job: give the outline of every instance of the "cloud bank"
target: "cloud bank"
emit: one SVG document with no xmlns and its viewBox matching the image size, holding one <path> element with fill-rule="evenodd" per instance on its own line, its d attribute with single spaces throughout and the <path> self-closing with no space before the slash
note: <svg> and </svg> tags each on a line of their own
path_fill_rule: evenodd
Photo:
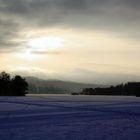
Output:
<svg viewBox="0 0 140 140">
<path fill-rule="evenodd" d="M 16 38 L 20 38 L 20 32 L 27 28 L 39 28 L 60 27 L 71 28 L 78 29 L 76 28 L 93 30 L 95 29 L 98 30 L 106 30 L 112 32 L 118 33 L 120 35 L 125 34 L 126 36 L 130 36 L 136 38 L 140 38 L 140 33 L 136 32 L 140 29 L 140 1 L 136 0 L 0 0 L 0 48 L 4 48 L 15 47 L 19 46 L 24 42 L 15 41 Z"/>
</svg>

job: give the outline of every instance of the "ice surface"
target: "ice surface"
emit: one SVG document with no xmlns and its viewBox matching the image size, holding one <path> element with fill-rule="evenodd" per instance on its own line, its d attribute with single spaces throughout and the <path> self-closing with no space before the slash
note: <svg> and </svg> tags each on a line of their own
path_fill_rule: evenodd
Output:
<svg viewBox="0 0 140 140">
<path fill-rule="evenodd" d="M 61 95 L 57 96 L 39 96 L 17 97 L 0 97 L 0 140 L 140 140 L 140 98 L 133 97 L 107 96 L 76 96 Z"/>
</svg>

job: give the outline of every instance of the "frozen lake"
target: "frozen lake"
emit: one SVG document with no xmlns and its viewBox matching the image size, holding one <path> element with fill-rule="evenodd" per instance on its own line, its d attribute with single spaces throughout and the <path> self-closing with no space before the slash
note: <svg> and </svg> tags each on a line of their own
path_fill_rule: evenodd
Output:
<svg viewBox="0 0 140 140">
<path fill-rule="evenodd" d="M 82 96 L 60 95 L 40 95 L 29 95 L 26 97 L 0 97 L 0 140 L 140 140 L 140 98 L 135 97 L 105 96 Z"/>
</svg>

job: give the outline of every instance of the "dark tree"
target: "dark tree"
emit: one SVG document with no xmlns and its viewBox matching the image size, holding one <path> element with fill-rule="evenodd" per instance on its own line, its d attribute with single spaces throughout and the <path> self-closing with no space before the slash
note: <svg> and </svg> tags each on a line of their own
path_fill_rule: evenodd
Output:
<svg viewBox="0 0 140 140">
<path fill-rule="evenodd" d="M 23 78 L 20 76 L 16 76 L 12 79 L 11 80 L 10 75 L 5 72 L 1 72 L 0 75 L 0 96 L 23 96 L 27 93 L 28 87 L 28 85 L 24 78 Z"/>
<path fill-rule="evenodd" d="M 17 75 L 17 76 L 14 77 L 11 82 L 12 82 L 12 91 L 14 96 L 24 96 L 26 94 L 28 89 L 28 85 L 24 78 L 22 78 L 22 77 Z"/>
<path fill-rule="evenodd" d="M 5 72 L 1 72 L 0 75 L 0 95 L 3 95 L 1 96 L 6 95 L 10 95 L 11 88 L 10 75 Z"/>
<path fill-rule="evenodd" d="M 124 85 L 122 84 L 116 86 L 112 86 L 103 88 L 96 88 L 92 89 L 94 88 L 89 88 L 83 89 L 83 92 L 82 90 L 81 94 L 88 95 L 120 95 L 131 96 L 135 96 L 140 97 L 140 82 L 128 82 L 128 83 Z"/>
</svg>

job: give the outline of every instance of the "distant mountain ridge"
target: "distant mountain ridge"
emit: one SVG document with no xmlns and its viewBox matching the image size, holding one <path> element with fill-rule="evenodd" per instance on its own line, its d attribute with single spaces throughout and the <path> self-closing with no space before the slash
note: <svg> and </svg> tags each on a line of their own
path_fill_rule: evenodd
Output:
<svg viewBox="0 0 140 140">
<path fill-rule="evenodd" d="M 45 80 L 34 77 L 25 77 L 25 78 L 29 85 L 29 93 L 34 94 L 68 94 L 74 92 L 81 92 L 83 88 L 89 88 L 104 87 L 103 85 L 89 84 L 80 83 L 76 82 L 63 81 L 59 80 Z"/>
</svg>

